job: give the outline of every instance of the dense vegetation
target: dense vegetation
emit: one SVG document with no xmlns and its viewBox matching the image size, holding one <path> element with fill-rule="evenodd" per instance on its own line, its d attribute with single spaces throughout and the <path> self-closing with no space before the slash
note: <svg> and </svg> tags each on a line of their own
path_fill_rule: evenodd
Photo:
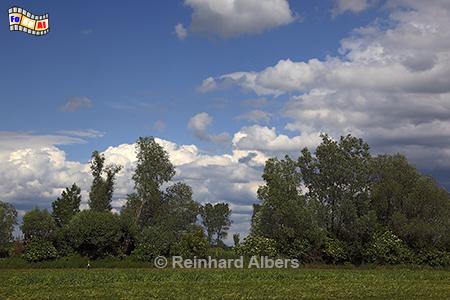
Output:
<svg viewBox="0 0 450 300">
<path fill-rule="evenodd" d="M 134 189 L 119 214 L 111 211 L 115 180 L 121 166 L 105 165 L 105 157 L 95 150 L 92 155 L 91 168 L 93 179 L 88 199 L 89 209 L 80 211 L 81 189 L 75 184 L 68 188 L 52 204 L 52 212 L 35 208 L 24 214 L 22 226 L 23 240 L 14 241 L 12 231 L 17 222 L 17 213 L 12 205 L 0 202 L 0 256 L 21 256 L 32 263 L 76 254 L 95 259 L 109 257 L 130 257 L 138 261 L 150 261 L 158 255 L 175 255 L 205 257 L 215 248 L 220 255 L 263 255 L 296 258 L 305 263 L 323 262 L 327 263 L 428 264 L 435 266 L 450 266 L 450 195 L 432 179 L 419 173 L 401 154 L 371 156 L 368 145 L 362 140 L 351 136 L 342 137 L 338 142 L 323 134 L 322 141 L 313 154 L 309 149 L 303 149 L 297 160 L 287 156 L 283 159 L 271 158 L 266 163 L 263 176 L 265 184 L 258 189 L 260 204 L 254 205 L 250 235 L 242 242 L 238 234 L 233 236 L 234 247 L 225 251 L 218 251 L 227 247 L 223 242 L 231 223 L 229 206 L 225 203 L 199 205 L 194 199 L 191 187 L 184 183 L 172 181 L 175 171 L 166 151 L 152 138 L 139 138 L 136 144 L 137 164 L 133 177 Z"/>
<path fill-rule="evenodd" d="M 258 189 L 258 194 L 261 204 L 255 205 L 252 221 L 252 244 L 258 237 L 261 244 L 274 244 L 279 254 L 292 257 L 297 257 L 306 262 L 323 261 L 331 263 L 350 262 L 357 264 L 370 262 L 384 264 L 409 263 L 425 263 L 433 265 L 450 265 L 450 202 L 449 193 L 439 186 L 432 178 L 422 175 L 401 155 L 389 155 L 371 156 L 368 145 L 361 139 L 350 136 L 342 137 L 338 142 L 323 134 L 323 141 L 317 148 L 314 155 L 307 148 L 303 149 L 297 161 L 287 156 L 283 159 L 271 158 L 266 163 L 263 176 L 266 184 Z"/>
</svg>

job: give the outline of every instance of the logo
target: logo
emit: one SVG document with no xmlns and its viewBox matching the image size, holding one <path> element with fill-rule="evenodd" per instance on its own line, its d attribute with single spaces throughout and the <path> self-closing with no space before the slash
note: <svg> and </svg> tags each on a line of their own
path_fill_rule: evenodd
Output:
<svg viewBox="0 0 450 300">
<path fill-rule="evenodd" d="M 9 25 L 10 31 L 21 31 L 33 35 L 39 36 L 47 34 L 49 31 L 49 18 L 48 14 L 40 15 L 38 16 L 31 13 L 26 10 L 19 7 L 12 7 L 8 10 L 9 16 Z"/>
</svg>

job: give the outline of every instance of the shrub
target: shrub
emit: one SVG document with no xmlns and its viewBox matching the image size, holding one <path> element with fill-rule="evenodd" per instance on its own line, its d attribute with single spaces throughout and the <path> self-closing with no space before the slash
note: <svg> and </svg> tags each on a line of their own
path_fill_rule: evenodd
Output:
<svg viewBox="0 0 450 300">
<path fill-rule="evenodd" d="M 51 242 L 43 240 L 35 240 L 27 244 L 25 248 L 25 252 L 23 256 L 26 261 L 30 262 L 36 262 L 53 259 L 57 257 L 57 251 Z"/>
<path fill-rule="evenodd" d="M 94 258 L 104 257 L 108 255 L 113 255 L 117 254 L 120 246 L 121 230 L 121 225 L 119 216 L 110 212 L 100 212 L 87 210 L 79 213 L 73 217 L 67 229 L 70 234 L 70 240 L 73 247 L 76 251 L 82 255 Z"/>
<path fill-rule="evenodd" d="M 132 252 L 131 254 L 134 259 L 145 262 L 148 262 L 152 260 L 159 255 L 160 255 L 160 249 L 159 249 L 154 245 L 150 243 L 140 243 Z"/>
<path fill-rule="evenodd" d="M 366 251 L 366 254 L 369 262 L 373 262 L 381 264 L 389 264 L 410 263 L 413 259 L 413 254 L 411 251 L 400 238 L 398 238 L 392 231 L 388 230 L 387 231 L 375 233 L 372 239 L 371 243 Z"/>
<path fill-rule="evenodd" d="M 336 263 L 345 261 L 347 258 L 346 244 L 337 239 L 331 238 L 327 238 L 325 242 L 323 252 L 324 254 L 324 258 L 326 262 L 335 264 Z"/>
<path fill-rule="evenodd" d="M 450 253 L 446 251 L 437 249 L 436 248 L 432 248 L 430 249 L 426 249 L 419 252 L 417 256 L 418 263 L 425 264 L 427 264 L 434 267 L 446 267 L 450 266 Z"/>
<path fill-rule="evenodd" d="M 235 248 L 235 250 L 239 255 L 250 256 L 265 256 L 274 257 L 277 255 L 276 244 L 275 240 L 268 238 L 260 236 L 249 236 L 244 239 L 244 242 L 240 246 Z"/>
<path fill-rule="evenodd" d="M 185 258 L 192 258 L 195 256 L 201 258 L 203 258 L 207 256 L 209 245 L 209 243 L 204 234 L 202 228 L 197 228 L 190 232 L 184 233 L 181 237 L 180 241 L 173 246 L 172 255 L 179 255 Z"/>
</svg>

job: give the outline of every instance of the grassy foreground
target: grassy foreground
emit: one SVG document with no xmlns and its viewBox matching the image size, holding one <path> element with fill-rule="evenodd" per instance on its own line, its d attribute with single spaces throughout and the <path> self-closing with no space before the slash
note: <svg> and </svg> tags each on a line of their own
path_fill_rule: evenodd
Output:
<svg viewBox="0 0 450 300">
<path fill-rule="evenodd" d="M 304 268 L 286 270 L 230 269 L 226 270 L 146 269 L 40 269 L 0 270 L 0 299 L 156 299 L 324 299 L 374 298 L 379 299 L 450 299 L 450 271 L 446 270 L 390 268 L 365 269 L 361 268 Z"/>
</svg>

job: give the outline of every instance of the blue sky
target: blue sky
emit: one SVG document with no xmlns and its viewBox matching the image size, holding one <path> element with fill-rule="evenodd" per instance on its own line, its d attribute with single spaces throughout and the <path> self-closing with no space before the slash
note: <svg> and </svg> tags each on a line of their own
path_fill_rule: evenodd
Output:
<svg viewBox="0 0 450 300">
<path fill-rule="evenodd" d="M 1 64 L 5 71 L 0 75 L 2 107 L 0 114 L 3 130 L 13 131 L 20 130 L 41 133 L 52 133 L 62 130 L 80 130 L 93 129 L 106 133 L 103 138 L 82 146 L 65 147 L 70 159 L 88 160 L 93 147 L 103 149 L 110 145 L 134 141 L 139 135 L 155 135 L 181 143 L 196 142 L 185 126 L 192 116 L 201 111 L 207 110 L 214 118 L 214 132 L 237 131 L 246 121 L 235 122 L 234 117 L 250 109 L 239 102 L 247 98 L 256 98 L 250 93 L 241 93 L 235 90 L 210 94 L 197 93 L 196 88 L 205 77 L 241 70 L 260 70 L 282 59 L 302 60 L 336 54 L 339 41 L 353 28 L 366 23 L 378 12 L 374 10 L 356 16 L 348 15 L 331 19 L 329 11 L 332 3 L 328 1 L 291 1 L 291 10 L 298 16 L 297 20 L 286 26 L 275 28 L 261 34 L 240 36 L 232 39 L 224 39 L 217 37 L 193 36 L 180 41 L 174 33 L 174 26 L 178 23 L 189 23 L 192 10 L 180 1 L 116 1 L 7 1 L 2 3 L 4 10 L 13 5 L 21 6 L 37 14 L 50 13 L 51 33 L 47 36 L 36 38 L 18 32 L 10 33 L 6 25 L 0 30 L 2 45 Z M 92 108 L 69 113 L 60 112 L 59 108 L 73 97 L 88 97 L 92 102 Z M 23 70 L 40 70 L 25 84 L 20 79 Z M 163 131 L 154 131 L 153 124 L 159 120 L 167 125 Z M 281 99 L 277 99 L 270 109 L 280 109 Z"/>
<path fill-rule="evenodd" d="M 34 206 L 48 207 L 65 186 L 77 181 L 84 190 L 84 202 L 90 183 L 88 160 L 94 148 L 104 152 L 108 160 L 126 166 L 119 177 L 114 205 L 118 210 L 132 187 L 130 179 L 134 165 L 133 142 L 140 136 L 156 136 L 167 149 L 178 170 L 176 179 L 193 185 L 195 198 L 202 202 L 229 202 L 233 210 L 233 231 L 245 233 L 248 229 L 251 212 L 265 159 L 286 154 L 296 155 L 304 146 L 314 148 L 322 131 L 336 138 L 349 133 L 365 138 L 372 147 L 372 153 L 403 153 L 423 172 L 434 175 L 443 186 L 450 188 L 450 42 L 450 5 L 444 0 L 423 1 L 415 0 L 335 0 L 323 1 L 263 0 L 79 1 L 7 1 L 1 2 L 4 16 L 0 31 L 1 50 L 0 61 L 3 71 L 0 75 L 0 190 L 4 201 L 11 202 L 22 211 Z M 40 37 L 9 31 L 7 11 L 10 6 L 19 6 L 37 15 L 47 13 L 50 17 L 50 34 Z"/>
</svg>

